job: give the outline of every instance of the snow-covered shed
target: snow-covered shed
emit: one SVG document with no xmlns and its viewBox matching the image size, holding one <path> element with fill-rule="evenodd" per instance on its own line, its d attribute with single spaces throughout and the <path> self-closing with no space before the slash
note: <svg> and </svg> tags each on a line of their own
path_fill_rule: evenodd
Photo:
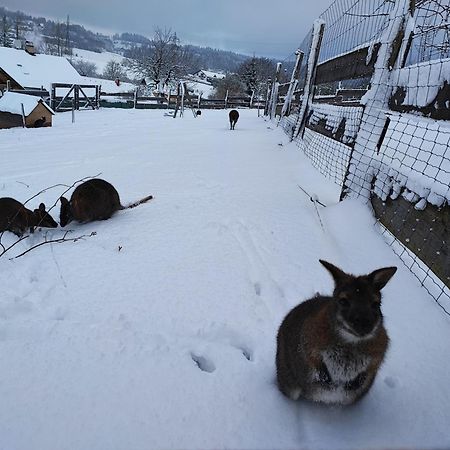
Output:
<svg viewBox="0 0 450 450">
<path fill-rule="evenodd" d="M 23 126 L 22 111 L 25 117 L 25 126 L 29 128 L 38 127 L 47 127 L 52 126 L 52 117 L 55 113 L 41 98 L 15 92 L 5 92 L 0 99 L 0 129 Z"/>
</svg>

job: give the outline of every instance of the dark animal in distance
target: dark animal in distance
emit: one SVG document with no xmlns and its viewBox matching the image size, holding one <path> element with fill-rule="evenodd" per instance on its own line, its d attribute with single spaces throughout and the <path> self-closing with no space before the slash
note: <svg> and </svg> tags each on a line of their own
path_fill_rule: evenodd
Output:
<svg viewBox="0 0 450 450">
<path fill-rule="evenodd" d="M 109 219 L 116 211 L 135 207 L 152 199 L 151 195 L 129 205 L 125 206 L 121 206 L 119 195 L 113 185 L 106 181 L 101 179 L 91 179 L 79 185 L 72 194 L 70 201 L 63 197 L 60 198 L 61 205 L 60 214 L 60 223 L 63 227 L 74 220 L 81 222 L 86 222 Z"/>
<path fill-rule="evenodd" d="M 36 120 L 35 119 L 34 126 L 36 128 L 43 127 L 45 124 L 46 120 L 45 116 L 42 116 L 42 117 Z"/>
<path fill-rule="evenodd" d="M 39 227 L 56 228 L 58 225 L 48 213 L 45 209 L 45 205 L 41 203 L 38 208 L 33 211 L 28 209 L 20 202 L 12 198 L 4 197 L 6 198 L 0 198 L 0 232 L 9 231 L 20 237 L 28 230 L 32 233 L 35 227 Z"/>
<path fill-rule="evenodd" d="M 230 129 L 233 130 L 235 129 L 235 126 L 239 118 L 239 112 L 236 110 L 231 110 L 229 113 Z"/>
<path fill-rule="evenodd" d="M 196 112 L 196 116 L 201 116 L 202 113 L 201 110 L 197 110 Z"/>
<path fill-rule="evenodd" d="M 290 311 L 283 321 L 278 332 L 276 361 L 278 386 L 281 392 L 291 399 L 296 400 L 302 397 L 308 400 L 329 404 L 347 405 L 353 403 L 365 395 L 371 387 L 389 344 L 387 333 L 383 325 L 383 318 L 381 310 L 381 290 L 396 272 L 397 267 L 387 267 L 376 270 L 367 275 L 359 276 L 348 274 L 328 262 L 320 260 L 321 264 L 329 271 L 334 279 L 335 287 L 332 296 L 317 296 L 302 303 Z"/>
</svg>

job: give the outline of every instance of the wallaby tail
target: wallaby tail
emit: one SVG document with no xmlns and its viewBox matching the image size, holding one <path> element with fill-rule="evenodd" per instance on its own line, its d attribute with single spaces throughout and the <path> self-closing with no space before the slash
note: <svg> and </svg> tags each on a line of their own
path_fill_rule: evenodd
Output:
<svg viewBox="0 0 450 450">
<path fill-rule="evenodd" d="M 143 198 L 135 202 L 122 207 L 122 209 L 127 209 L 136 207 L 154 198 L 152 197 L 154 196 L 150 195 L 148 196 Z"/>
</svg>

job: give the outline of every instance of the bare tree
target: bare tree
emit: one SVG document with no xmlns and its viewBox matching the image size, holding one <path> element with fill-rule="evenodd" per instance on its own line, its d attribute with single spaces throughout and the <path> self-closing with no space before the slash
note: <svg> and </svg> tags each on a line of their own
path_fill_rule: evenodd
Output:
<svg viewBox="0 0 450 450">
<path fill-rule="evenodd" d="M 137 76 L 150 78 L 158 92 L 163 92 L 165 87 L 175 83 L 187 74 L 192 65 L 193 58 L 189 49 L 181 45 L 176 33 L 169 29 L 164 29 L 156 28 L 153 38 L 149 45 L 134 48 L 130 55 L 132 59 L 128 61 L 128 66 Z"/>
<path fill-rule="evenodd" d="M 257 58 L 253 57 L 248 59 L 240 65 L 237 71 L 240 78 L 247 88 L 247 92 L 250 96 L 253 92 L 258 99 L 263 93 L 265 93 L 267 89 L 268 78 L 272 77 L 276 70 L 276 66 L 274 62 L 266 58 Z"/>
<path fill-rule="evenodd" d="M 235 97 L 245 95 L 246 87 L 237 74 L 231 74 L 218 81 L 214 91 L 210 98 L 223 99 L 225 98 L 227 94 Z"/>
<path fill-rule="evenodd" d="M 93 77 L 97 77 L 98 73 L 97 72 L 97 67 L 95 63 L 90 62 L 82 60 L 72 60 L 70 61 L 73 67 L 77 70 L 80 75 L 84 76 Z"/>
<path fill-rule="evenodd" d="M 122 80 L 126 78 L 126 73 L 124 69 L 122 64 L 119 62 L 114 60 L 110 60 L 106 65 L 102 75 L 105 79 L 113 80 L 118 79 Z"/>
</svg>

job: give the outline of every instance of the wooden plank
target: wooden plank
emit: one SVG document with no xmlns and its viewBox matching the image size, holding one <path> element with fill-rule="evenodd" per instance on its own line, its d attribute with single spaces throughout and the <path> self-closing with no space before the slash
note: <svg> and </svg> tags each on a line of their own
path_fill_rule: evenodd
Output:
<svg viewBox="0 0 450 450">
<path fill-rule="evenodd" d="M 365 47 L 345 54 L 319 64 L 317 68 L 316 80 L 316 84 L 329 83 L 344 80 L 354 79 L 371 76 L 374 70 L 374 66 L 381 44 L 377 43 L 373 47 L 370 61 L 367 62 L 369 47 Z"/>
<path fill-rule="evenodd" d="M 428 204 L 425 210 L 416 210 L 413 204 L 400 197 L 395 200 L 389 198 L 384 202 L 372 193 L 371 203 L 377 218 L 402 244 L 420 258 L 446 286 L 450 288 L 450 255 L 449 251 L 450 235 L 450 206 L 446 205 L 441 208 Z"/>
</svg>

